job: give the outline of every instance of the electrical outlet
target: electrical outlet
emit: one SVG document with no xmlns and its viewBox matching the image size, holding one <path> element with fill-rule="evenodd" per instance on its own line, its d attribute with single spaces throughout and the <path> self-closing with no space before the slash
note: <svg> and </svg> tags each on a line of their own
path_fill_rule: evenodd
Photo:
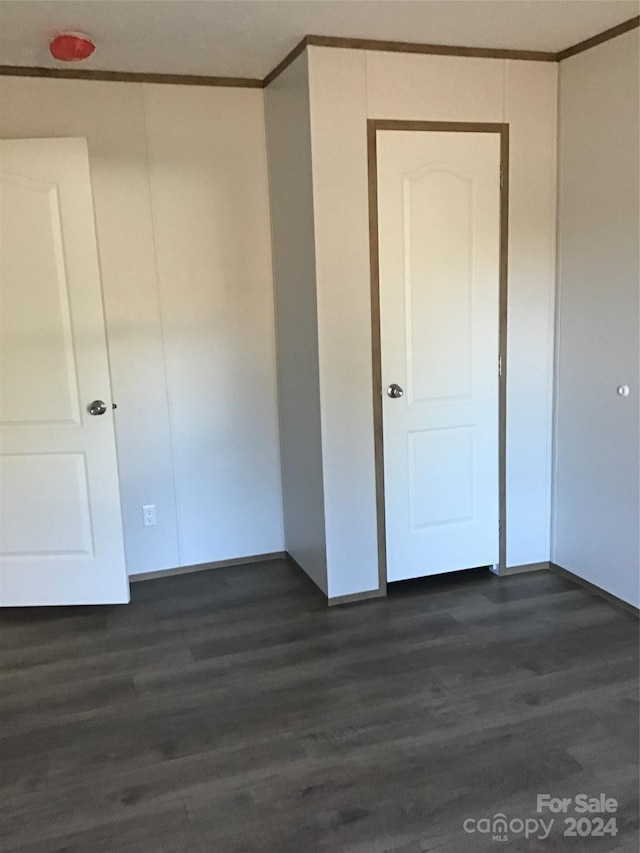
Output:
<svg viewBox="0 0 640 853">
<path fill-rule="evenodd" d="M 146 505 L 142 507 L 143 515 L 143 522 L 144 526 L 154 526 L 157 524 L 156 517 L 156 505 Z"/>
</svg>

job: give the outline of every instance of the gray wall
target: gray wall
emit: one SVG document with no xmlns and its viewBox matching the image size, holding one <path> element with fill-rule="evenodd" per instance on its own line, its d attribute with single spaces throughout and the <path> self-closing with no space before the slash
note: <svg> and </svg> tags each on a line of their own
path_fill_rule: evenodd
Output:
<svg viewBox="0 0 640 853">
<path fill-rule="evenodd" d="M 553 562 L 634 605 L 639 606 L 639 256 L 639 185 L 638 162 L 639 114 L 639 37 L 638 29 L 560 63 L 559 293 L 558 297 Z M 616 394 L 620 384 L 629 384 L 632 393 L 626 399 Z"/>
<path fill-rule="evenodd" d="M 308 67 L 307 51 L 296 60 L 266 90 L 267 139 L 271 204 L 275 288 L 278 383 L 286 549 L 320 588 L 327 594 L 327 570 L 321 432 L 313 196 Z"/>
</svg>

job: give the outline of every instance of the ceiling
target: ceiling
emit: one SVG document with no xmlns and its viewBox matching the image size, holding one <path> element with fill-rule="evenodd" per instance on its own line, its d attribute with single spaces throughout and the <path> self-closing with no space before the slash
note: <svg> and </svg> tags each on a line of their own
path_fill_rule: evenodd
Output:
<svg viewBox="0 0 640 853">
<path fill-rule="evenodd" d="M 49 40 L 63 29 L 90 33 L 98 47 L 90 59 L 71 67 L 131 72 L 192 74 L 219 76 L 264 77 L 306 34 L 392 40 L 477 47 L 551 51 L 556 52 L 639 14 L 639 0 L 63 0 L 0 0 L 0 64 L 51 67 L 70 67 L 52 59 L 48 51 Z"/>
</svg>

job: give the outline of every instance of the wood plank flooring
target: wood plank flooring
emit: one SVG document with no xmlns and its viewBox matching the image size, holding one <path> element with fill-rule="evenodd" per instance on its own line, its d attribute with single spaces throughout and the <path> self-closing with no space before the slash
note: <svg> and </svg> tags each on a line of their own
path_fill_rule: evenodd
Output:
<svg viewBox="0 0 640 853">
<path fill-rule="evenodd" d="M 483 570 L 396 586 L 387 599 L 329 609 L 288 563 L 277 561 L 133 584 L 130 606 L 0 611 L 0 849 L 5 853 L 438 853 L 496 850 L 638 851 L 638 620 L 549 571 L 500 579 Z M 618 800 L 616 837 L 563 837 L 565 815 L 536 815 L 537 793 L 565 797 L 605 794 Z M 463 821 L 498 814 L 517 819 L 556 817 L 548 839 L 525 838 L 514 829 L 505 844 L 486 834 L 464 832 Z"/>
</svg>

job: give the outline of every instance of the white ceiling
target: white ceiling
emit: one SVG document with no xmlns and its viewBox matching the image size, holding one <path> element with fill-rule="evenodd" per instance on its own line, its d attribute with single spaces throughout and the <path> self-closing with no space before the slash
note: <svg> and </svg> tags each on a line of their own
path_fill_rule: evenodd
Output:
<svg viewBox="0 0 640 853">
<path fill-rule="evenodd" d="M 307 34 L 380 39 L 467 46 L 558 51 L 639 14 L 639 0 L 64 0 L 0 0 L 0 64 L 66 67 L 52 59 L 48 51 L 48 40 L 62 30 L 78 30 L 91 34 L 98 48 L 89 60 L 71 67 L 122 71 L 195 74 L 222 76 L 263 77 Z"/>
</svg>

